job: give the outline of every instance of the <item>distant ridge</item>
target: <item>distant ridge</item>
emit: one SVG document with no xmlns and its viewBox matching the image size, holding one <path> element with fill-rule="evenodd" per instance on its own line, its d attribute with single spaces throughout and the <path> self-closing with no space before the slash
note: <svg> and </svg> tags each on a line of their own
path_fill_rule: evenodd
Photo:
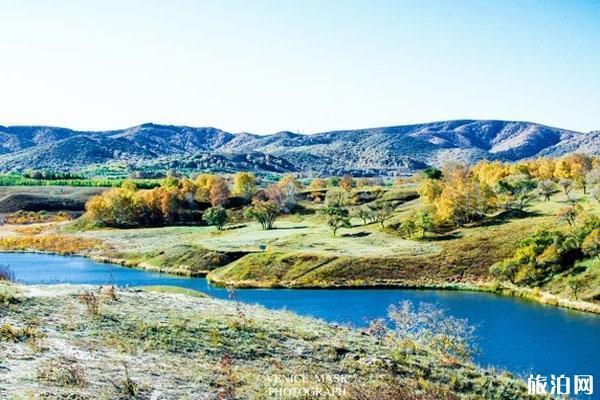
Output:
<svg viewBox="0 0 600 400">
<path fill-rule="evenodd" d="M 43 126 L 0 126 L 0 171 L 35 169 L 68 170 L 75 171 L 91 166 L 125 161 L 133 170 L 144 165 L 175 166 L 184 165 L 187 169 L 218 170 L 253 170 L 257 172 L 311 172 L 322 175 L 349 173 L 360 175 L 392 175 L 411 172 L 429 165 L 438 166 L 450 161 L 473 162 L 482 159 L 513 161 L 539 156 L 558 156 L 575 152 L 600 154 L 600 131 L 583 133 L 527 122 L 491 120 L 454 120 L 410 125 L 327 132 L 309 135 L 282 132 L 270 135 L 256 135 L 248 133 L 233 134 L 211 127 L 195 127 L 164 125 L 149 123 L 121 130 L 90 132 Z"/>
</svg>

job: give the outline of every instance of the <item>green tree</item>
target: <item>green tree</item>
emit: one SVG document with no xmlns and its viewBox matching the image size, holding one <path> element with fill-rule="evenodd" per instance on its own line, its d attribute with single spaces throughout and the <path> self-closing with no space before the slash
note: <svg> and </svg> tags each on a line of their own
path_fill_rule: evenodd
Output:
<svg viewBox="0 0 600 400">
<path fill-rule="evenodd" d="M 421 231 L 421 237 L 424 238 L 427 233 L 433 230 L 434 225 L 432 217 L 430 213 L 423 211 L 419 211 L 415 216 L 415 225 L 417 229 Z"/>
<path fill-rule="evenodd" d="M 326 206 L 322 211 L 327 217 L 327 222 L 332 231 L 335 237 L 337 232 L 340 228 L 347 228 L 351 227 L 348 209 L 343 206 L 343 193 L 336 192 L 329 195 L 328 202 Z"/>
<path fill-rule="evenodd" d="M 202 215 L 202 218 L 207 224 L 212 226 L 216 226 L 218 230 L 222 230 L 224 225 L 228 222 L 228 214 L 226 210 L 220 206 L 208 208 Z"/>
<path fill-rule="evenodd" d="M 546 201 L 550 201 L 550 197 L 557 192 L 556 185 L 554 181 L 550 179 L 547 179 L 540 181 L 538 185 L 538 188 L 540 192 L 543 196 L 545 200 Z"/>
<path fill-rule="evenodd" d="M 373 221 L 379 223 L 382 229 L 386 228 L 385 227 L 385 222 L 392 217 L 395 210 L 395 207 L 389 202 L 380 201 L 370 204 L 369 207 Z"/>
<path fill-rule="evenodd" d="M 279 209 L 276 204 L 270 201 L 265 201 L 261 200 L 256 202 L 252 205 L 246 208 L 244 212 L 244 217 L 254 219 L 260 223 L 263 230 L 269 230 L 273 228 L 273 225 L 276 219 L 279 214 Z"/>
<path fill-rule="evenodd" d="M 575 299 L 578 300 L 581 290 L 589 286 L 588 279 L 583 275 L 579 275 L 575 276 L 571 275 L 567 278 L 566 283 L 571 290 Z"/>
<path fill-rule="evenodd" d="M 442 171 L 436 168 L 432 167 L 428 167 L 422 171 L 423 175 L 425 175 L 426 178 L 436 180 L 442 179 L 443 175 Z"/>
<path fill-rule="evenodd" d="M 562 188 L 567 198 L 567 200 L 571 201 L 572 199 L 570 194 L 573 189 L 573 181 L 570 179 L 560 179 L 559 184 Z"/>
</svg>

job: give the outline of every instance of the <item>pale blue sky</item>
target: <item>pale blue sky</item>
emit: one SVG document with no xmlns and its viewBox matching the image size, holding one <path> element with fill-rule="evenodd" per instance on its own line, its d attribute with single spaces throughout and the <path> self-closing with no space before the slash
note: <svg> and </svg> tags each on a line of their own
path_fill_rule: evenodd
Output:
<svg viewBox="0 0 600 400">
<path fill-rule="evenodd" d="M 567 0 L 563 1 L 260 1 L 54 1 L 0 0 L 0 125 L 45 124 L 82 129 L 120 128 L 148 122 L 211 126 L 235 132 L 272 133 L 283 129 L 311 133 L 325 130 L 359 128 L 463 118 L 527 120 L 582 131 L 600 129 L 600 1 Z"/>
</svg>

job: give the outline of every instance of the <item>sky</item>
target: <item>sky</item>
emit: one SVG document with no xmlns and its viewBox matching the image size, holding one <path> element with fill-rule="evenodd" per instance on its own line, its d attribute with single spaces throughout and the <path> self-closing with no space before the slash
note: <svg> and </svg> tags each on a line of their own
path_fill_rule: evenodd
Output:
<svg viewBox="0 0 600 400">
<path fill-rule="evenodd" d="M 437 1 L 310 1 L 183 1 L 134 1 L 0 0 L 0 125 L 51 125 L 83 130 L 119 129 L 147 122 L 195 126 L 212 126 L 231 132 L 273 133 L 284 130 L 305 133 L 395 125 L 451 119 L 498 119 L 531 121 L 578 131 L 600 130 L 600 1 L 569 0 Z"/>
</svg>

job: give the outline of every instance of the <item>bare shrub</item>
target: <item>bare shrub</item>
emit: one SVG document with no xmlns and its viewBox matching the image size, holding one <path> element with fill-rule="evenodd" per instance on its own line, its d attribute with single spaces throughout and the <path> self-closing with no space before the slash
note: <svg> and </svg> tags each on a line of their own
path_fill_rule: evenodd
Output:
<svg viewBox="0 0 600 400">
<path fill-rule="evenodd" d="M 145 398 L 142 391 L 140 386 L 134 381 L 131 378 L 127 364 L 124 361 L 122 364 L 124 368 L 125 378 L 119 382 L 115 382 L 111 381 L 116 390 L 119 395 L 118 399 L 141 399 Z"/>
<path fill-rule="evenodd" d="M 103 293 L 106 297 L 112 301 L 118 301 L 116 287 L 113 285 L 111 285 L 103 289 Z"/>
<path fill-rule="evenodd" d="M 86 307 L 87 315 L 94 317 L 99 315 L 99 299 L 92 291 L 87 291 L 80 294 L 79 297 L 80 301 L 84 303 Z"/>
<path fill-rule="evenodd" d="M 61 357 L 48 360 L 38 367 L 37 372 L 37 378 L 39 381 L 48 382 L 65 387 L 82 387 L 86 385 L 85 375 L 81 366 L 76 359 L 65 357 Z"/>
<path fill-rule="evenodd" d="M 393 334 L 400 341 L 411 341 L 448 356 L 464 359 L 469 358 L 475 350 L 473 346 L 474 340 L 474 327 L 470 326 L 467 320 L 446 315 L 445 311 L 429 303 L 420 303 L 417 310 L 411 301 L 405 301 L 397 305 L 390 306 L 388 315 L 394 325 Z"/>
<path fill-rule="evenodd" d="M 234 360 L 229 354 L 225 354 L 221 359 L 219 363 L 219 368 L 222 378 L 221 382 L 219 382 L 220 390 L 219 388 L 218 398 L 224 400 L 234 400 L 238 398 L 236 396 L 235 385 L 236 387 L 233 369 L 234 365 Z"/>
</svg>

